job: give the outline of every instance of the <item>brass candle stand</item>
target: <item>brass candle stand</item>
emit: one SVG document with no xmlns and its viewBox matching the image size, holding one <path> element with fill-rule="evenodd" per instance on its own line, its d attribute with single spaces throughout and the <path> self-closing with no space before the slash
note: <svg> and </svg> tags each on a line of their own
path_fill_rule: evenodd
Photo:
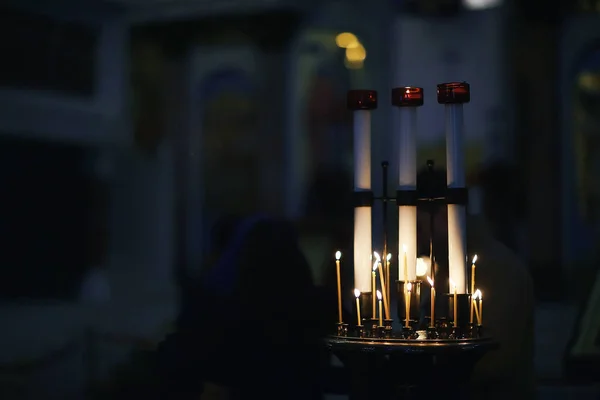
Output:
<svg viewBox="0 0 600 400">
<path fill-rule="evenodd" d="M 434 242 L 435 231 L 434 218 L 430 218 L 430 253 L 431 267 L 429 273 L 434 280 L 424 282 L 419 278 L 407 281 L 396 280 L 397 319 L 395 326 L 392 319 L 380 320 L 373 310 L 373 296 L 377 287 L 372 287 L 371 292 L 359 294 L 360 319 L 357 310 L 354 321 L 355 325 L 342 323 L 337 325 L 336 333 L 326 340 L 327 348 L 340 359 L 350 373 L 349 393 L 352 400 L 376 398 L 382 396 L 389 398 L 408 398 L 411 390 L 417 394 L 414 398 L 434 398 L 438 397 L 468 399 L 468 383 L 473 367 L 485 353 L 498 347 L 497 343 L 483 334 L 483 327 L 471 320 L 472 294 L 446 293 L 438 290 L 441 284 L 446 285 L 444 278 L 437 282 Z M 457 205 L 467 205 L 467 189 L 463 187 L 448 187 L 441 197 L 434 187 L 434 161 L 429 159 L 427 166 L 429 172 L 424 179 L 424 191 L 419 195 L 415 189 L 406 189 L 409 185 L 397 190 L 395 198 L 388 195 L 388 161 L 381 162 L 383 183 L 381 196 L 376 197 L 371 190 L 355 191 L 355 207 L 371 207 L 375 199 L 383 203 L 383 253 L 379 270 L 384 302 L 387 312 L 386 317 L 391 315 L 392 295 L 388 254 L 388 204 L 395 201 L 396 206 L 421 206 L 433 216 L 438 206 Z M 438 102 L 442 104 L 460 104 L 469 101 L 468 83 L 438 85 Z M 397 88 L 392 91 L 392 104 L 401 107 L 417 107 L 423 104 L 422 88 Z M 371 110 L 376 108 L 376 91 L 350 91 L 348 97 L 348 107 L 357 110 Z M 429 298 L 436 300 L 433 307 L 424 307 L 422 300 L 427 292 L 421 292 L 426 286 L 435 290 Z"/>
</svg>

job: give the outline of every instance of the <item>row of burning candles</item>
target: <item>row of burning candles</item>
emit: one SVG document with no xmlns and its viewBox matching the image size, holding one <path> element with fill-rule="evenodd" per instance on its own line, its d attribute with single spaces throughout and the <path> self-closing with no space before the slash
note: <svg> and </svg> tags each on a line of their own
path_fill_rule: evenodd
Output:
<svg viewBox="0 0 600 400">
<path fill-rule="evenodd" d="M 373 317 L 378 316 L 379 326 L 383 326 L 383 317 L 385 311 L 385 319 L 390 320 L 390 315 L 389 282 L 386 282 L 382 268 L 382 263 L 381 258 L 377 252 L 373 253 L 375 261 L 373 265 L 372 276 L 372 293 L 376 293 L 377 299 L 372 295 L 372 313 Z M 482 325 L 483 307 L 482 293 L 479 289 L 475 289 L 475 277 L 477 254 L 472 258 L 471 269 L 471 282 L 470 323 L 473 324 L 476 319 L 478 325 Z M 406 266 L 407 262 L 406 249 L 404 252 L 405 280 L 404 291 L 405 317 L 404 326 L 408 328 L 411 320 L 410 314 L 412 283 L 407 280 Z M 341 259 L 342 253 L 338 250 L 335 254 L 336 262 L 338 307 L 339 323 L 343 323 L 342 308 L 341 269 Z M 431 292 L 430 327 L 435 327 L 435 299 L 436 293 L 434 281 L 429 275 L 426 278 L 431 287 Z M 450 280 L 451 295 L 453 296 L 453 326 L 457 327 L 458 315 L 457 286 L 451 278 Z M 357 324 L 362 325 L 360 301 L 361 292 L 358 288 L 354 288 L 354 294 L 356 299 L 357 319 Z M 377 290 L 376 278 L 378 270 L 381 290 Z M 385 258 L 389 268 L 392 256 L 390 252 Z M 376 306 L 376 300 L 379 303 L 378 314 Z"/>
</svg>

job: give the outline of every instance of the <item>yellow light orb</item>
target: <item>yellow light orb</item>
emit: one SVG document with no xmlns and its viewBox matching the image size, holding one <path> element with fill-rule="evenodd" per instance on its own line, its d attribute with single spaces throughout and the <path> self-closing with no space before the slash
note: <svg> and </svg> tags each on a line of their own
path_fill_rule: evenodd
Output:
<svg viewBox="0 0 600 400">
<path fill-rule="evenodd" d="M 347 48 L 346 49 L 346 58 L 351 62 L 357 62 L 364 61 L 366 58 L 366 49 L 360 44 L 358 44 L 358 46 Z"/>
<path fill-rule="evenodd" d="M 355 47 L 359 42 L 356 36 L 353 34 L 349 32 L 344 32 L 339 34 L 338 34 L 335 39 L 336 45 L 341 48 L 344 48 Z"/>
</svg>

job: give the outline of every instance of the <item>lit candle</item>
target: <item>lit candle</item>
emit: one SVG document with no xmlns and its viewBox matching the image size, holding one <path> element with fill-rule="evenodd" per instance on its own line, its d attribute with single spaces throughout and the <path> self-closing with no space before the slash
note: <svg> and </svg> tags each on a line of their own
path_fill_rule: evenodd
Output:
<svg viewBox="0 0 600 400">
<path fill-rule="evenodd" d="M 453 315 L 454 319 L 453 324 L 454 327 L 457 327 L 457 309 L 458 311 L 457 304 L 457 289 L 456 285 L 452 279 L 450 279 L 450 284 L 453 289 Z"/>
<path fill-rule="evenodd" d="M 474 256 L 472 260 L 471 273 L 471 294 L 474 294 L 475 288 L 475 280 L 476 262 L 479 256 L 475 255 Z"/>
<path fill-rule="evenodd" d="M 360 298 L 361 292 L 358 288 L 354 289 L 354 293 L 356 298 L 357 318 L 357 325 L 361 325 L 361 321 L 360 304 Z"/>
<path fill-rule="evenodd" d="M 386 319 L 390 319 L 389 309 L 386 292 L 385 293 L 385 289 L 382 293 L 383 297 L 383 302 L 385 313 L 385 315 Z M 380 269 L 379 271 L 380 283 L 381 287 L 384 288 L 386 287 L 383 271 L 381 269 L 381 260 L 379 259 L 378 265 Z M 378 256 L 376 252 L 375 254 Z"/>
<path fill-rule="evenodd" d="M 471 304 L 473 310 L 474 308 L 476 314 L 477 322 L 480 326 L 480 315 L 477 303 L 481 296 L 481 292 L 478 288 L 473 295 L 472 303 Z"/>
<path fill-rule="evenodd" d="M 372 286 L 371 284 L 372 289 L 372 293 L 375 293 L 376 289 L 376 273 L 378 266 L 377 262 L 375 262 L 373 266 L 372 277 Z M 375 296 L 373 296 L 372 299 L 372 315 L 375 316 L 376 314 L 376 303 Z"/>
<path fill-rule="evenodd" d="M 467 82 L 451 82 L 437 85 L 437 102 L 445 105 L 446 156 L 447 164 L 447 187 L 453 189 L 464 189 L 466 185 L 464 142 L 463 104 L 470 102 L 470 88 Z M 464 204 L 447 204 L 448 222 L 449 275 L 457 285 L 457 291 L 462 294 L 466 292 L 466 212 Z"/>
<path fill-rule="evenodd" d="M 382 321 L 383 316 L 382 307 L 382 295 L 381 291 L 377 290 L 377 296 L 379 303 L 379 326 L 383 326 Z"/>
<path fill-rule="evenodd" d="M 476 254 L 473 258 L 472 262 L 471 271 L 471 289 L 470 291 L 472 300 L 475 292 L 475 275 L 477 256 Z M 470 313 L 470 323 L 473 323 L 473 315 L 475 304 L 474 302 L 471 302 Z"/>
<path fill-rule="evenodd" d="M 409 328 L 410 316 L 410 311 L 411 295 L 412 285 L 409 281 L 406 285 L 406 302 L 405 300 L 406 308 L 406 317 L 405 326 Z"/>
<path fill-rule="evenodd" d="M 482 325 L 482 315 L 483 317 L 482 310 L 482 304 L 483 300 L 482 297 L 482 293 L 480 292 L 478 297 L 479 303 L 479 317 L 478 324 L 481 325 Z"/>
<path fill-rule="evenodd" d="M 342 252 L 338 251 L 335 254 L 336 262 L 337 284 L 338 306 L 339 323 L 343 323 L 342 308 L 341 287 L 341 278 L 340 263 L 341 253 Z"/>
<path fill-rule="evenodd" d="M 430 300 L 431 304 L 430 317 L 431 315 L 430 326 L 432 329 L 435 325 L 435 293 L 434 282 L 428 275 L 427 279 L 431 287 L 431 293 Z"/>
<path fill-rule="evenodd" d="M 387 291 L 386 292 L 388 304 L 388 308 L 390 308 L 391 297 L 390 288 L 391 283 L 389 273 L 390 275 L 390 270 L 392 254 L 388 253 L 386 257 L 387 262 L 386 277 L 386 286 Z"/>
</svg>

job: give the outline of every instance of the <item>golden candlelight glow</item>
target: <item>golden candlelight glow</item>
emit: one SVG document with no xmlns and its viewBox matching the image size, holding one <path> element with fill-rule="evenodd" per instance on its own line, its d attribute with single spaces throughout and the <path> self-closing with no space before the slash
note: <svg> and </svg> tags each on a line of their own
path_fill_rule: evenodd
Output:
<svg viewBox="0 0 600 400">
<path fill-rule="evenodd" d="M 380 290 L 377 290 L 377 298 L 378 300 L 382 300 L 382 294 Z"/>
<path fill-rule="evenodd" d="M 375 251 L 373 254 L 376 261 L 376 262 L 380 262 L 381 260 L 381 258 L 379 254 Z"/>
<path fill-rule="evenodd" d="M 389 262 L 391 260 L 392 256 L 391 252 L 390 254 L 389 252 L 386 257 L 386 260 Z"/>
<path fill-rule="evenodd" d="M 475 264 L 478 258 L 477 254 L 476 256 L 475 254 L 472 260 L 472 264 Z"/>
<path fill-rule="evenodd" d="M 408 282 L 407 285 L 407 291 L 410 293 L 412 289 L 412 283 Z"/>
<path fill-rule="evenodd" d="M 361 291 L 359 289 L 355 288 L 354 290 L 354 294 L 356 298 L 359 298 L 361 294 Z"/>
<path fill-rule="evenodd" d="M 338 250 L 335 254 L 335 256 L 336 260 L 340 260 L 341 258 L 342 253 L 339 251 Z"/>
</svg>

